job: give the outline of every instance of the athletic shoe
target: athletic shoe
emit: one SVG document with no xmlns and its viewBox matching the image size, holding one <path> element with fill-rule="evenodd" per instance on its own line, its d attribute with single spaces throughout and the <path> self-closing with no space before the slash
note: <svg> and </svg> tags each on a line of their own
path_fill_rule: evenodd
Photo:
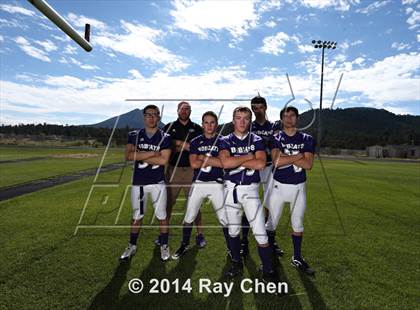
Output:
<svg viewBox="0 0 420 310">
<path fill-rule="evenodd" d="M 207 243 L 203 235 L 204 234 L 199 234 L 197 235 L 196 236 L 196 243 L 197 247 L 201 249 L 205 247 Z"/>
<path fill-rule="evenodd" d="M 262 279 L 265 284 L 272 283 L 273 283 L 277 284 L 279 281 L 277 274 L 273 271 L 275 270 L 271 270 L 270 272 L 262 272 Z"/>
<path fill-rule="evenodd" d="M 291 265 L 303 272 L 309 275 L 314 275 L 315 273 L 316 272 L 312 269 L 310 267 L 306 261 L 302 258 L 298 259 L 295 259 L 293 255 L 291 261 Z"/>
<path fill-rule="evenodd" d="M 241 242 L 241 246 L 240 253 L 242 257 L 247 257 L 249 253 L 248 242 Z"/>
<path fill-rule="evenodd" d="M 242 271 L 243 267 L 242 262 L 240 262 L 232 261 L 231 265 L 229 269 L 226 273 L 225 275 L 230 278 L 233 278 L 237 276 L 242 274 Z"/>
<path fill-rule="evenodd" d="M 278 256 L 281 257 L 284 255 L 284 251 L 280 248 L 276 242 L 274 242 L 271 246 L 273 250 L 273 253 Z"/>
<path fill-rule="evenodd" d="M 129 244 L 125 249 L 121 256 L 120 257 L 120 261 L 125 261 L 132 257 L 136 252 L 137 246 L 135 245 Z"/>
<path fill-rule="evenodd" d="M 170 254 L 169 246 L 166 243 L 165 245 L 161 245 L 160 249 L 161 253 L 161 260 L 164 262 L 168 261 L 170 258 L 171 257 Z"/>
<path fill-rule="evenodd" d="M 181 245 L 176 252 L 172 255 L 172 259 L 176 260 L 178 259 L 187 252 L 188 248 L 188 245 L 187 245 L 183 243 L 181 243 Z"/>
<path fill-rule="evenodd" d="M 161 244 L 160 243 L 160 239 L 158 235 L 157 239 L 154 240 L 154 242 L 156 246 L 160 246 Z"/>
</svg>

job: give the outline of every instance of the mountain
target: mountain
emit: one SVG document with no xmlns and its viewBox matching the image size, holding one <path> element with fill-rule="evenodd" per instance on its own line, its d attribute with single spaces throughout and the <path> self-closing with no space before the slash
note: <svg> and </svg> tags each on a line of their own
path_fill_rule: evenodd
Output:
<svg viewBox="0 0 420 310">
<path fill-rule="evenodd" d="M 383 109 L 363 108 L 348 108 L 344 109 L 322 109 L 322 136 L 321 147 L 352 149 L 362 149 L 372 145 L 407 144 L 420 145 L 420 116 L 404 115 L 397 115 Z M 38 124 L 0 125 L 0 135 L 18 135 L 42 137 L 52 135 L 69 138 L 77 137 L 79 139 L 96 139 L 104 144 L 108 141 L 112 129 L 115 123 L 116 117 L 114 117 L 96 124 L 86 126 Z M 143 128 L 143 117 L 142 110 L 136 109 L 120 115 L 117 129 L 113 134 L 118 144 L 125 144 L 128 131 L 133 128 Z M 314 114 L 318 116 L 318 110 L 303 112 L 299 118 L 299 127 L 304 127 L 310 123 Z M 312 126 L 304 130 L 317 139 L 318 118 Z M 227 122 L 222 134 L 226 134 L 232 130 L 232 124 Z M 175 114 L 170 121 L 175 120 Z M 161 122 L 159 126 L 164 126 Z"/>
<path fill-rule="evenodd" d="M 136 108 L 136 109 L 120 115 L 117 124 L 117 128 L 125 128 L 127 127 L 131 129 L 140 128 L 144 128 L 143 117 L 143 110 Z M 118 116 L 113 117 L 101 122 L 87 126 L 98 128 L 113 128 L 115 124 L 116 120 Z M 164 125 L 161 121 L 158 127 L 163 127 Z"/>
</svg>

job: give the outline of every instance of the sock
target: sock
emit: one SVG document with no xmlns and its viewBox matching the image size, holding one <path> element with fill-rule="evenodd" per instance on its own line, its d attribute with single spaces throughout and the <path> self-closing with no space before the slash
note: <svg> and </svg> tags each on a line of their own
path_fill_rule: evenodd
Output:
<svg viewBox="0 0 420 310">
<path fill-rule="evenodd" d="M 292 235 L 293 244 L 294 248 L 294 258 L 299 260 L 300 258 L 301 260 L 301 250 L 302 236 L 300 236 Z"/>
<path fill-rule="evenodd" d="M 245 215 L 246 214 L 243 214 L 242 219 L 242 243 L 248 243 L 248 239 L 247 239 L 249 231 L 249 224 L 248 220 Z"/>
<path fill-rule="evenodd" d="M 135 233 L 131 232 L 130 235 L 130 239 L 129 243 L 133 245 L 136 245 L 137 244 L 137 240 L 139 235 L 139 233 Z"/>
<path fill-rule="evenodd" d="M 271 246 L 272 245 L 275 243 L 275 231 L 271 231 L 267 230 L 266 233 L 267 231 L 268 241 Z"/>
<path fill-rule="evenodd" d="M 227 227 L 223 227 L 223 233 L 225 238 L 226 244 L 228 249 L 230 249 L 229 240 L 228 228 Z"/>
<path fill-rule="evenodd" d="M 192 224 L 190 224 L 184 223 L 183 230 L 183 234 L 182 243 L 186 245 L 189 245 L 191 235 L 192 231 Z"/>
<path fill-rule="evenodd" d="M 163 245 L 167 245 L 168 243 L 168 241 L 169 233 L 161 233 L 159 237 L 161 246 Z"/>
<path fill-rule="evenodd" d="M 242 261 L 241 260 L 240 251 L 240 239 L 239 235 L 235 237 L 231 237 L 230 235 L 229 242 L 232 255 L 232 260 L 238 262 Z"/>
<path fill-rule="evenodd" d="M 269 247 L 262 247 L 258 246 L 258 251 L 260 258 L 262 262 L 263 272 L 266 273 L 273 271 L 271 259 L 272 255 L 272 248 L 268 246 Z"/>
</svg>

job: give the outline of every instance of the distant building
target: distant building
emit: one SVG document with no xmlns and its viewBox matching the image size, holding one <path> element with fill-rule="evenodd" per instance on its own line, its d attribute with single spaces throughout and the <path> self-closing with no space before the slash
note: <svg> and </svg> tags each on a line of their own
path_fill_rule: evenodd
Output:
<svg viewBox="0 0 420 310">
<path fill-rule="evenodd" d="M 366 148 L 366 152 L 368 157 L 381 158 L 412 158 L 416 159 L 420 158 L 420 146 L 404 144 L 402 145 L 388 145 L 384 146 L 376 145 L 370 146 Z"/>
<path fill-rule="evenodd" d="M 368 146 L 366 149 L 368 158 L 369 157 L 380 158 L 384 157 L 383 154 L 383 147 L 378 145 L 374 145 L 372 146 Z"/>
</svg>

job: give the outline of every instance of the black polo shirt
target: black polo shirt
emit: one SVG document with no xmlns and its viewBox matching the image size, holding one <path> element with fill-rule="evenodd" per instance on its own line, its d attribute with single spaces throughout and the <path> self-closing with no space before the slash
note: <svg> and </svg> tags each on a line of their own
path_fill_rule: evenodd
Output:
<svg viewBox="0 0 420 310">
<path fill-rule="evenodd" d="M 171 136 L 172 140 L 178 140 L 185 141 L 189 143 L 192 139 L 203 133 L 201 126 L 189 120 L 187 124 L 184 125 L 178 120 L 174 121 L 165 125 L 163 130 Z M 178 167 L 190 167 L 189 158 L 189 151 L 176 152 L 173 150 L 169 161 L 169 165 L 176 166 L 179 157 L 180 157 Z"/>
</svg>

